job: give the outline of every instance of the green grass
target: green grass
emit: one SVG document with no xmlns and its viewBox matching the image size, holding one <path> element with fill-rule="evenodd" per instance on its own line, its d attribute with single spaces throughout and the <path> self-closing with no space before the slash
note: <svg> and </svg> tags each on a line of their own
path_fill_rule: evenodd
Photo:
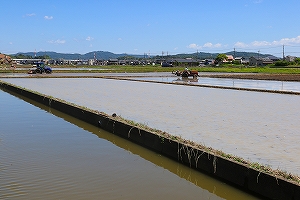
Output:
<svg viewBox="0 0 300 200">
<path fill-rule="evenodd" d="M 54 73 L 71 73 L 69 72 L 76 73 L 136 73 L 159 72 L 170 72 L 178 70 L 184 70 L 185 66 L 175 67 L 162 67 L 159 65 L 151 66 L 153 65 L 133 65 L 135 66 L 129 65 L 117 65 L 97 66 L 77 65 L 79 66 L 67 65 L 60 65 L 58 66 L 52 66 Z M 191 70 L 196 70 L 199 72 L 212 72 L 235 73 L 257 73 L 278 74 L 300 74 L 300 66 L 288 67 L 276 67 L 272 66 L 260 67 L 247 67 L 240 65 L 224 65 L 226 66 L 214 67 L 190 67 Z M 0 73 L 27 73 L 28 69 L 20 70 L 13 70 L 8 67 L 5 69 L 0 65 Z M 71 70 L 56 70 L 56 68 L 74 68 Z M 30 68 L 30 65 L 18 66 L 16 67 L 20 68 Z M 78 68 L 86 68 L 86 70 L 75 70 Z M 94 70 L 88 70 L 92 68 Z"/>
</svg>

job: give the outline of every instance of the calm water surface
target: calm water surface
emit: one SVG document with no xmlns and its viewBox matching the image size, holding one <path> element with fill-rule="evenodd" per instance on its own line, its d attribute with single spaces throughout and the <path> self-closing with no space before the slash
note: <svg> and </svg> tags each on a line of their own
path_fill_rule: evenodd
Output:
<svg viewBox="0 0 300 200">
<path fill-rule="evenodd" d="M 170 77 L 142 77 L 138 78 L 132 78 L 130 79 L 141 80 L 156 81 L 161 82 L 176 83 L 180 83 L 194 85 L 204 85 L 215 86 L 230 87 L 237 88 L 254 89 L 263 90 L 284 91 L 288 91 L 299 92 L 300 94 L 300 82 L 279 81 L 267 80 L 256 80 L 238 79 L 220 78 L 216 78 L 200 77 L 196 79 L 192 78 Z"/>
<path fill-rule="evenodd" d="M 34 90 L 84 106 L 110 114 L 115 113 L 123 117 L 185 138 L 228 153 L 242 157 L 251 161 L 269 165 L 273 168 L 287 171 L 300 175 L 299 145 L 300 137 L 299 129 L 300 125 L 300 95 L 293 95 L 221 89 L 198 87 L 188 87 L 184 85 L 176 85 L 118 80 L 92 78 L 88 79 L 78 78 L 67 78 L 29 79 L 24 78 L 20 79 L 6 79 L 6 81 Z"/>
<path fill-rule="evenodd" d="M 213 179 L 136 145 L 130 142 L 47 107 L 25 99 L 28 103 L 0 90 L 0 112 L 0 199 L 135 199 L 258 199 Z"/>
</svg>

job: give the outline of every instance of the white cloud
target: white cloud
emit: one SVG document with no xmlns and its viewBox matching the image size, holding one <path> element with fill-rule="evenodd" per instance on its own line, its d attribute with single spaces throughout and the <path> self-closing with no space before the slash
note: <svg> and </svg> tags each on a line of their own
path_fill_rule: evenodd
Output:
<svg viewBox="0 0 300 200">
<path fill-rule="evenodd" d="M 31 14 L 26 14 L 26 17 L 32 17 L 36 15 L 35 13 L 29 13 Z"/>
<path fill-rule="evenodd" d="M 55 44 L 63 44 L 67 42 L 65 40 L 61 40 L 57 39 L 59 40 L 54 40 L 48 41 L 48 43 Z"/>
<path fill-rule="evenodd" d="M 45 16 L 44 19 L 48 20 L 52 20 L 53 18 L 53 16 Z"/>
<path fill-rule="evenodd" d="M 95 38 L 93 38 L 89 36 L 85 39 L 88 41 L 90 41 L 94 39 Z"/>
<path fill-rule="evenodd" d="M 292 38 L 283 38 L 278 40 L 270 41 L 258 41 L 258 40 L 251 42 L 247 43 L 239 41 L 234 44 L 233 47 L 238 49 L 241 50 L 266 48 L 267 49 L 272 48 L 279 47 L 283 45 L 288 46 L 300 46 L 300 34 L 299 36 Z M 232 48 L 231 46 L 218 43 L 214 44 L 210 42 L 208 42 L 202 45 L 202 46 L 195 43 L 193 43 L 187 46 L 187 48 L 199 50 L 202 49 L 208 50 L 206 51 L 213 50 L 218 50 L 226 48 Z"/>
<path fill-rule="evenodd" d="M 233 47 L 244 48 L 248 47 L 248 45 L 242 42 L 237 42 L 233 45 L 235 46 Z"/>
<path fill-rule="evenodd" d="M 287 45 L 299 44 L 300 42 L 300 36 L 298 36 L 294 38 L 284 38 L 278 41 L 273 41 L 272 44 L 277 45 L 277 44 L 280 45 L 286 44 Z"/>
<path fill-rule="evenodd" d="M 213 45 L 212 43 L 206 43 L 202 46 L 205 47 L 209 48 L 214 46 Z"/>
<path fill-rule="evenodd" d="M 123 40 L 121 39 L 123 38 L 118 38 L 119 41 Z"/>
<path fill-rule="evenodd" d="M 208 42 L 206 43 L 202 46 L 198 45 L 194 43 L 193 43 L 189 45 L 188 44 L 188 48 L 195 49 L 199 50 L 197 49 L 210 48 L 220 48 L 224 46 L 220 43 L 213 44 L 213 43 Z"/>
<path fill-rule="evenodd" d="M 251 46 L 258 47 L 267 46 L 271 45 L 271 43 L 266 41 L 255 41 L 251 43 Z"/>
<path fill-rule="evenodd" d="M 234 47 L 243 48 L 249 48 L 256 47 L 254 48 L 261 47 L 272 47 L 284 45 L 299 45 L 300 43 L 300 36 L 296 36 L 298 37 L 290 38 L 283 38 L 279 40 L 269 41 L 254 41 L 248 44 L 241 42 L 236 42 L 234 45 Z"/>
<path fill-rule="evenodd" d="M 198 49 L 201 48 L 201 47 L 194 43 L 193 43 L 189 45 L 188 44 L 188 48 L 194 49 Z"/>
</svg>

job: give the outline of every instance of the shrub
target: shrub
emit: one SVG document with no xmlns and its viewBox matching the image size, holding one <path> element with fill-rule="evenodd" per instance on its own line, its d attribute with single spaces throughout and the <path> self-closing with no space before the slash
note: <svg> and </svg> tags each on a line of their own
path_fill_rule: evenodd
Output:
<svg viewBox="0 0 300 200">
<path fill-rule="evenodd" d="M 275 66 L 288 66 L 289 64 L 289 62 L 287 61 L 281 60 L 283 61 L 277 61 L 275 62 Z"/>
</svg>

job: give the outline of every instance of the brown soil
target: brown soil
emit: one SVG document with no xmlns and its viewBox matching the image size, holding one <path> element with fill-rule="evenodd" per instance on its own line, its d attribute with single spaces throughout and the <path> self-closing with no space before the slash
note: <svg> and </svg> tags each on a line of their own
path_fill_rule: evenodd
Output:
<svg viewBox="0 0 300 200">
<path fill-rule="evenodd" d="M 203 75 L 203 77 L 220 78 L 229 78 L 242 79 L 246 79 L 263 80 L 268 80 L 287 81 L 300 81 L 300 74 L 236 74 L 232 73 L 234 74 L 219 74 L 207 75 Z"/>
</svg>

